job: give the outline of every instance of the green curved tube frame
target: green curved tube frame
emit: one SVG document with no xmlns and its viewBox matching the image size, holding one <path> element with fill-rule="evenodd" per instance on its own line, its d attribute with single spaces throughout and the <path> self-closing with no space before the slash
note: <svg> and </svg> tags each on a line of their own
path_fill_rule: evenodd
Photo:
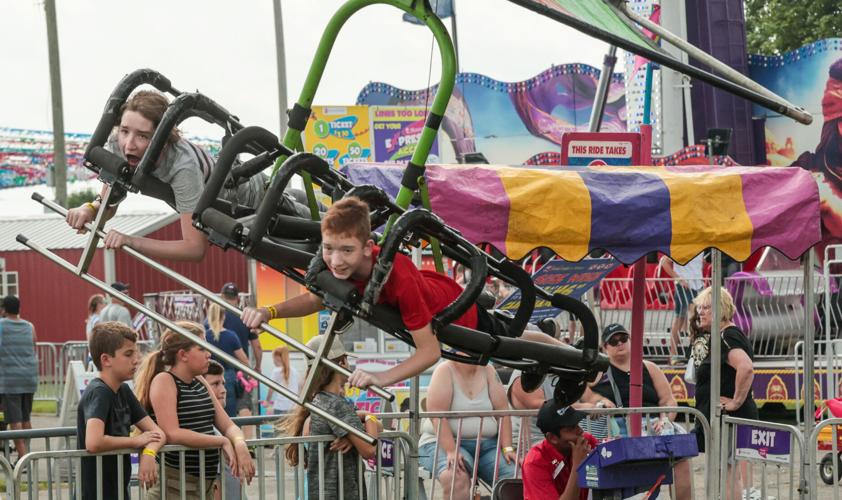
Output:
<svg viewBox="0 0 842 500">
<path fill-rule="evenodd" d="M 297 104 L 306 109 L 310 109 L 333 46 L 342 27 L 349 18 L 364 7 L 377 4 L 387 4 L 400 9 L 422 20 L 432 32 L 438 45 L 442 62 L 441 81 L 430 110 L 430 112 L 443 117 L 455 84 L 456 70 L 456 57 L 452 41 L 445 26 L 432 10 L 427 7 L 427 2 L 423 0 L 349 0 L 336 12 L 327 25 L 316 52 Z M 437 134 L 439 125 L 432 129 L 426 123 L 411 160 L 412 164 L 424 166 Z M 283 144 L 294 151 L 303 151 L 302 131 L 289 127 L 283 139 Z M 318 220 L 319 216 L 311 180 L 309 174 L 302 174 L 313 220 Z M 406 185 L 402 185 L 396 198 L 396 204 L 403 208 L 409 207 L 414 191 Z M 273 175 L 288 157 L 282 155 L 274 164 Z"/>
</svg>

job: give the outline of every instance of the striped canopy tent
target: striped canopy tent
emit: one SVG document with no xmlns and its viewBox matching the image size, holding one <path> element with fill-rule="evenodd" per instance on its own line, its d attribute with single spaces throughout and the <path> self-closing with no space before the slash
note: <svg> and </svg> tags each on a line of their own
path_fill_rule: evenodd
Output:
<svg viewBox="0 0 842 500">
<path fill-rule="evenodd" d="M 800 168 L 748 167 L 596 167 L 553 169 L 476 165 L 428 165 L 425 174 L 433 212 L 475 244 L 489 243 L 512 259 L 518 259 L 537 247 L 548 247 L 565 260 L 578 261 L 595 249 L 606 250 L 623 263 L 631 263 L 652 251 L 664 252 L 680 263 L 685 263 L 707 247 L 715 247 L 738 261 L 744 261 L 756 250 L 770 245 L 794 260 L 820 241 L 819 188 L 810 173 Z M 404 166 L 383 164 L 350 164 L 343 169 L 354 184 L 374 184 L 394 196 L 399 189 Z"/>
</svg>

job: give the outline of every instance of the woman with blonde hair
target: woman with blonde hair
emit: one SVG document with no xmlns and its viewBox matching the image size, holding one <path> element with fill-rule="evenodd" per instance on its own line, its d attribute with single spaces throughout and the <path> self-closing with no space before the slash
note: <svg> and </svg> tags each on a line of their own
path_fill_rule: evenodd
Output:
<svg viewBox="0 0 842 500">
<path fill-rule="evenodd" d="M 238 336 L 235 332 L 224 328 L 225 310 L 215 302 L 208 306 L 207 319 L 207 327 L 205 331 L 205 339 L 213 345 L 248 366 L 249 362 Z M 226 394 L 225 410 L 229 417 L 237 416 L 237 399 L 244 389 L 237 379 L 237 368 L 214 356 L 213 359 L 223 365 Z"/>
<path fill-rule="evenodd" d="M 301 379 L 297 371 L 291 365 L 289 348 L 285 346 L 279 346 L 273 350 L 273 360 L 275 367 L 272 372 L 271 377 L 275 382 L 297 394 L 300 392 Z M 268 409 L 271 405 L 274 415 L 286 413 L 294 408 L 294 402 L 289 399 L 277 394 L 270 387 L 263 405 Z"/>
<path fill-rule="evenodd" d="M 210 388 L 202 376 L 208 369 L 210 353 L 191 339 L 168 329 L 161 337 L 159 349 L 146 357 L 137 377 L 135 390 L 141 404 L 168 437 L 168 443 L 196 449 L 182 453 L 167 453 L 163 459 L 166 470 L 166 497 L 181 498 L 182 489 L 187 498 L 211 498 L 218 472 L 221 448 L 234 476 L 249 483 L 254 474 L 254 466 L 241 430 L 234 424 L 213 396 Z M 184 321 L 175 323 L 200 339 L 204 332 L 199 324 Z M 161 482 L 149 490 L 147 498 L 154 499 L 161 498 Z M 183 465 L 185 471 L 184 486 L 181 485 L 180 470 Z M 200 466 L 202 454 L 204 459 L 204 471 Z M 223 435 L 215 435 L 215 428 Z M 201 482 L 202 472 L 205 479 Z"/>
<path fill-rule="evenodd" d="M 698 294 L 694 302 L 698 323 L 691 327 L 691 333 L 695 330 L 689 363 L 694 363 L 696 371 L 696 407 L 706 418 L 710 419 L 711 413 L 710 401 L 711 395 L 710 379 L 713 368 L 720 370 L 720 384 L 719 403 L 724 415 L 756 420 L 760 417 L 752 394 L 753 368 L 753 349 L 746 336 L 732 321 L 736 310 L 732 295 L 725 289 L 721 287 L 719 309 L 720 317 L 715 320 L 712 316 L 712 288 L 708 287 Z M 742 489 L 741 482 L 738 474 L 730 474 L 731 465 L 726 480 L 728 491 L 726 498 L 739 498 L 739 493 Z M 721 358 L 719 367 L 712 367 L 710 353 L 712 331 L 717 331 L 721 349 Z M 705 452 L 705 442 L 701 424 L 697 422 L 695 430 L 700 451 Z M 733 460 L 730 456 L 729 463 Z"/>
</svg>

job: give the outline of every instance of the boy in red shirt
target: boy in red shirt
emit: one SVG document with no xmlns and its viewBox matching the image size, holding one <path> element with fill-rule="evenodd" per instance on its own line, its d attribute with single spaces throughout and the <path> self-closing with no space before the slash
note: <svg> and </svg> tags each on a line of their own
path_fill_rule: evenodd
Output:
<svg viewBox="0 0 842 500">
<path fill-rule="evenodd" d="M 418 269 L 407 256 L 397 252 L 390 275 L 382 287 L 378 302 L 396 307 L 415 344 L 415 352 L 401 363 L 383 372 L 375 373 L 356 370 L 348 380 L 351 385 L 362 388 L 374 385 L 385 387 L 419 374 L 437 362 L 440 357 L 440 346 L 431 327 L 433 317 L 456 299 L 463 289 L 451 278 L 435 272 Z M 369 280 L 380 249 L 371 238 L 369 206 L 356 197 L 347 197 L 333 204 L 321 220 L 322 254 L 326 265 L 335 278 L 353 282 L 362 293 Z M 262 323 L 274 318 L 302 317 L 324 309 L 321 298 L 311 293 L 307 293 L 272 306 L 244 309 L 242 321 L 250 328 L 257 328 Z M 491 333 L 503 331 L 492 323 L 496 320 L 473 304 L 454 324 Z M 544 333 L 526 331 L 521 338 L 540 342 L 562 344 Z"/>
<path fill-rule="evenodd" d="M 561 406 L 553 399 L 545 401 L 540 409 L 537 418 L 537 426 L 545 435 L 545 439 L 531 448 L 524 460 L 522 471 L 524 494 L 524 500 L 570 500 L 579 499 L 584 500 L 588 498 L 589 490 L 579 488 L 576 476 L 576 470 L 597 443 L 595 438 L 582 430 L 578 424 L 586 415 L 570 406 Z"/>
</svg>

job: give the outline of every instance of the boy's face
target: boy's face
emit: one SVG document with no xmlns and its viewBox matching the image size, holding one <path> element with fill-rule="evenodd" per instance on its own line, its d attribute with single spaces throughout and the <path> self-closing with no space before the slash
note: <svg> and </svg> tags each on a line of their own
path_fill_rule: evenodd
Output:
<svg viewBox="0 0 842 500">
<path fill-rule="evenodd" d="M 224 406 L 226 399 L 226 395 L 227 395 L 225 387 L 224 379 L 223 375 L 214 375 L 206 374 L 205 379 L 210 386 L 216 399 L 221 402 Z"/>
<path fill-rule="evenodd" d="M 112 372 L 120 381 L 124 381 L 132 379 L 140 362 L 140 358 L 139 353 L 136 348 L 136 344 L 130 340 L 124 339 L 121 347 L 115 351 L 114 357 L 108 354 L 103 354 L 101 358 L 101 366 L 110 368 Z"/>
<path fill-rule="evenodd" d="M 345 280 L 349 279 L 362 280 L 369 279 L 372 264 L 371 260 L 373 245 L 373 241 L 369 239 L 364 243 L 357 237 L 350 235 L 342 235 L 326 232 L 322 233 L 322 251 L 324 261 L 335 278 Z"/>
</svg>

